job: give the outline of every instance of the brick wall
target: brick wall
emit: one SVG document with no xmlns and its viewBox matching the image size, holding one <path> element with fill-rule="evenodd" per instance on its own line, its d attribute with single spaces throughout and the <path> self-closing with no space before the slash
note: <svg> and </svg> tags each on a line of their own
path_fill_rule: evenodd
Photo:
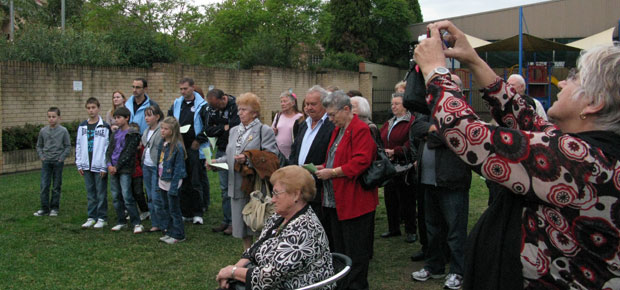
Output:
<svg viewBox="0 0 620 290">
<path fill-rule="evenodd" d="M 372 82 L 361 80 L 368 78 L 368 74 L 361 75 L 357 72 L 330 70 L 318 72 L 259 66 L 249 70 L 228 69 L 174 64 L 155 64 L 152 69 L 109 67 L 93 67 L 70 65 L 56 65 L 10 61 L 0 63 L 0 128 L 25 125 L 25 123 L 46 124 L 46 112 L 49 107 L 56 106 L 60 108 L 63 121 L 83 120 L 87 117 L 84 107 L 86 100 L 90 97 L 97 97 L 101 103 L 101 116 L 105 116 L 106 112 L 111 108 L 111 96 L 113 91 L 122 90 L 128 98 L 131 94 L 132 80 L 138 77 L 145 77 L 148 81 L 147 94 L 160 104 L 165 113 L 179 95 L 178 82 L 183 76 L 192 77 L 205 93 L 210 85 L 236 96 L 246 92 L 252 92 L 258 95 L 262 103 L 261 118 L 263 122 L 270 124 L 272 113 L 280 109 L 279 95 L 290 88 L 299 98 L 297 103 L 300 108 L 307 89 L 316 84 L 324 86 L 335 85 L 346 91 L 353 89 L 362 91 L 365 96 L 370 96 L 372 91 Z M 35 167 L 15 166 L 3 159 L 3 154 L 0 154 L 0 174 L 25 170 L 36 169 L 39 162 L 27 162 Z M 82 81 L 82 91 L 73 91 L 73 81 Z"/>
</svg>

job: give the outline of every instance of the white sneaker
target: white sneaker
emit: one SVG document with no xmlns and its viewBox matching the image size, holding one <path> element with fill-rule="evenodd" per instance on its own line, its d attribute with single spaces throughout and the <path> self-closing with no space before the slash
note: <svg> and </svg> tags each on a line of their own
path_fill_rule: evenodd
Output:
<svg viewBox="0 0 620 290">
<path fill-rule="evenodd" d="M 451 273 L 447 275 L 446 280 L 444 284 L 444 288 L 447 289 L 451 289 L 456 290 L 461 288 L 463 278 L 461 277 L 463 276 L 453 273 Z"/>
<path fill-rule="evenodd" d="M 167 235 L 165 235 L 159 238 L 159 240 L 163 242 L 171 237 Z"/>
<path fill-rule="evenodd" d="M 185 239 L 178 239 L 171 237 L 170 237 L 167 239 L 162 241 L 168 244 L 174 244 L 185 241 Z"/>
<path fill-rule="evenodd" d="M 45 216 L 49 215 L 49 213 L 43 210 L 39 210 L 36 212 L 32 214 L 35 216 Z"/>
<path fill-rule="evenodd" d="M 193 224 L 198 224 L 202 225 L 203 223 L 203 218 L 199 216 L 194 216 L 192 220 Z"/>
<path fill-rule="evenodd" d="M 135 225 L 134 228 L 133 233 L 135 234 L 139 234 L 144 232 L 144 227 L 142 225 L 138 224 L 139 225 Z"/>
<path fill-rule="evenodd" d="M 143 221 L 147 219 L 149 219 L 150 215 L 150 212 L 148 211 L 144 212 L 143 211 L 140 215 L 141 222 L 142 221 Z"/>
<path fill-rule="evenodd" d="M 111 228 L 111 231 L 119 231 L 125 228 L 126 226 L 126 224 L 119 224 L 115 225 L 115 226 Z"/>
<path fill-rule="evenodd" d="M 427 269 L 423 268 L 421 270 L 414 272 L 411 273 L 412 280 L 413 279 L 417 281 L 426 281 L 429 279 L 439 279 L 444 277 L 444 274 L 434 274 L 430 273 Z"/>
<path fill-rule="evenodd" d="M 59 213 L 58 210 L 51 210 L 49 214 L 50 217 L 57 217 Z"/>
<path fill-rule="evenodd" d="M 93 228 L 97 229 L 101 229 L 106 226 L 107 226 L 107 222 L 106 221 L 102 219 L 98 219 L 96 223 L 93 227 Z"/>
<path fill-rule="evenodd" d="M 93 226 L 96 222 L 95 219 L 91 218 L 88 218 L 86 222 L 80 227 L 85 228 L 89 228 Z"/>
</svg>

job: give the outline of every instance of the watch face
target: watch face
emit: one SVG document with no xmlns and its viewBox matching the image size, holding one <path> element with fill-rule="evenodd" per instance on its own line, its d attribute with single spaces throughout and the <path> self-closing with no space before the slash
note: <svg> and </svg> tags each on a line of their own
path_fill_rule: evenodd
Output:
<svg viewBox="0 0 620 290">
<path fill-rule="evenodd" d="M 438 67 L 436 68 L 435 69 L 435 73 L 445 75 L 445 74 L 449 74 L 450 72 L 447 68 L 443 67 Z"/>
</svg>

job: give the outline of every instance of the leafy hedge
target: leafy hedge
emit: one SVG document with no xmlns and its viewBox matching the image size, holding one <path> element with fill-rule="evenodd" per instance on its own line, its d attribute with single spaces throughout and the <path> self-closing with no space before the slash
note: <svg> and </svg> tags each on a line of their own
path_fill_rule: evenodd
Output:
<svg viewBox="0 0 620 290">
<path fill-rule="evenodd" d="M 4 152 L 27 149 L 35 149 L 39 132 L 44 125 L 38 124 L 26 124 L 23 126 L 18 126 L 2 129 L 2 151 Z M 76 119 L 76 121 L 61 123 L 68 131 L 70 135 L 71 145 L 75 146 L 77 131 L 80 121 Z"/>
</svg>

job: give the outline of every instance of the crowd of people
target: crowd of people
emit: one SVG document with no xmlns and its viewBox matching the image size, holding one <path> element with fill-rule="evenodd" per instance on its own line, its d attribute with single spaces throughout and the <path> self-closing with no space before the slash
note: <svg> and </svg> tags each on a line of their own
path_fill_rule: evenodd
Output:
<svg viewBox="0 0 620 290">
<path fill-rule="evenodd" d="M 127 99 L 121 91 L 112 92 L 113 108 L 101 119 L 99 100 L 89 97 L 85 106 L 88 118 L 79 125 L 76 146 L 76 165 L 86 184 L 88 220 L 81 227 L 101 229 L 107 226 L 107 184 L 109 178 L 116 218 L 112 231 L 120 231 L 130 224 L 134 233 L 162 232 L 160 240 L 171 245 L 185 240 L 184 223 L 204 224 L 203 215 L 210 205 L 210 191 L 206 170 L 217 170 L 222 197 L 222 223 L 211 229 L 243 240 L 244 251 L 238 263 L 221 268 L 216 278 L 221 288 L 292 289 L 322 281 L 334 273 L 330 251 L 344 254 L 352 259 L 351 273 L 338 282 L 338 289 L 369 289 L 367 275 L 374 248 L 375 212 L 379 203 L 378 188 L 366 189 L 359 180 L 377 157 L 377 148 L 382 148 L 394 164 L 409 165 L 410 169 L 392 177 L 384 188 L 388 227 L 382 238 L 400 237 L 403 223 L 406 243 L 421 242 L 421 251 L 412 255 L 414 261 L 424 260 L 424 267 L 410 274 L 418 282 L 441 278 L 448 289 L 539 289 L 543 288 L 614 289 L 620 287 L 620 232 L 619 212 L 620 174 L 620 46 L 597 47 L 583 53 L 574 72 L 559 84 L 558 99 L 546 113 L 539 101 L 524 94 L 524 79 L 514 74 L 506 81 L 498 77 L 470 46 L 464 34 L 449 21 L 429 24 L 430 37 L 420 42 L 414 54 L 428 89 L 427 100 L 430 116 L 404 108 L 406 82 L 397 84 L 391 102 L 393 116 L 379 128 L 371 121 L 370 106 L 360 92 L 313 86 L 306 92 L 301 112 L 297 107 L 297 96 L 288 90 L 280 95 L 281 112 L 276 114 L 271 125 L 261 123 L 261 98 L 250 92 L 235 97 L 213 88 L 204 96 L 190 77 L 179 80 L 180 97 L 175 99 L 166 116 L 147 94 L 147 81 L 140 77 L 133 81 L 133 95 Z M 59 212 L 63 162 L 70 152 L 69 132 L 59 124 L 60 110 L 54 106 L 47 111 L 49 125 L 40 130 L 37 151 L 42 160 L 41 207 L 34 216 L 56 216 Z M 446 57 L 454 58 L 469 67 L 482 90 L 494 121 L 484 123 L 463 98 L 461 80 L 444 68 Z M 467 238 L 469 192 L 473 171 L 486 178 L 489 189 L 489 206 Z M 251 228 L 244 219 L 243 212 L 253 190 L 270 192 L 275 214 L 267 218 L 261 231 Z M 218 169 L 216 163 L 226 163 L 227 170 Z M 141 224 L 150 217 L 150 230 Z M 216 148 L 211 157 L 209 147 Z"/>
</svg>

